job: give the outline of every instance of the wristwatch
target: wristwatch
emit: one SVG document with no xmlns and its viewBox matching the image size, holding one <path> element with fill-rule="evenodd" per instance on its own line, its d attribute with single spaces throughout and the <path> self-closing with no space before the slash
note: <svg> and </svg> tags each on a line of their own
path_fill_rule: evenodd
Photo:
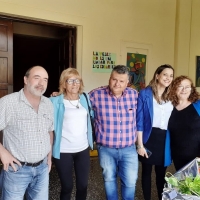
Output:
<svg viewBox="0 0 200 200">
<path fill-rule="evenodd" d="M 140 149 L 144 147 L 143 145 L 137 145 L 137 149 Z"/>
</svg>

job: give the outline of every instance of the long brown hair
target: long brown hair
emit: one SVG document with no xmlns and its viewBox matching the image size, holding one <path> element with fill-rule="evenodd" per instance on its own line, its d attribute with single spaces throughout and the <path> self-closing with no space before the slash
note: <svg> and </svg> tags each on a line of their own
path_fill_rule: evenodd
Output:
<svg viewBox="0 0 200 200">
<path fill-rule="evenodd" d="M 157 85 L 158 83 L 156 76 L 157 75 L 159 75 L 164 69 L 168 68 L 173 70 L 173 74 L 174 72 L 174 70 L 172 66 L 167 64 L 165 64 L 160 66 L 156 69 L 156 70 L 154 74 L 153 79 L 150 81 L 149 85 L 152 89 L 154 97 L 158 103 L 161 103 L 158 95 Z M 167 101 L 169 100 L 169 94 L 171 86 L 170 84 L 169 86 L 165 88 L 165 90 L 162 95 L 161 98 L 162 100 L 166 102 Z"/>
<path fill-rule="evenodd" d="M 179 104 L 179 100 L 176 93 L 179 85 L 180 85 L 183 80 L 189 80 L 191 84 L 191 93 L 188 99 L 188 101 L 190 101 L 192 103 L 196 101 L 200 98 L 200 94 L 197 92 L 195 87 L 192 81 L 189 77 L 185 76 L 181 75 L 183 76 L 180 76 L 174 79 L 171 85 L 171 89 L 170 91 L 169 98 L 173 105 L 176 106 Z"/>
</svg>

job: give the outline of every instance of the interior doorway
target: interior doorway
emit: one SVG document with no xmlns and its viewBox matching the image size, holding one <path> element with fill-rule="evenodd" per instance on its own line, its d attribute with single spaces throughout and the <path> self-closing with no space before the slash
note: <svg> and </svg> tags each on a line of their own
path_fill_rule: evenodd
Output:
<svg viewBox="0 0 200 200">
<path fill-rule="evenodd" d="M 34 23 L 20 22 L 13 21 L 13 92 L 16 92 L 23 88 L 23 78 L 27 69 L 31 67 L 36 65 L 43 66 L 47 71 L 49 76 L 49 80 L 47 89 L 44 95 L 48 97 L 54 91 L 58 91 L 60 73 L 65 69 L 69 67 L 76 67 L 76 57 L 75 59 L 76 51 L 75 47 L 76 41 L 76 27 L 62 27 L 50 25 L 43 25 Z"/>
<path fill-rule="evenodd" d="M 49 81 L 48 85 L 47 90 L 44 95 L 48 97 L 54 91 L 58 91 L 59 78 L 62 71 L 68 67 L 72 67 L 76 68 L 76 27 L 60 25 L 58 24 L 50 24 L 48 23 L 22 19 L 18 19 L 6 16 L 0 16 L 0 98 L 10 93 L 19 91 L 24 85 L 23 78 L 27 69 L 35 65 L 40 65 L 44 67 L 47 71 L 49 75 Z M 3 134 L 0 132 L 0 142 L 2 143 Z"/>
</svg>

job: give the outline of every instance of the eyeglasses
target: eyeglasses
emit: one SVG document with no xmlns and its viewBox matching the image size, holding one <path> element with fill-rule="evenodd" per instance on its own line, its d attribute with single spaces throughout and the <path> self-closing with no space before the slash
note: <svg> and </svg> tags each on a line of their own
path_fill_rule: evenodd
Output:
<svg viewBox="0 0 200 200">
<path fill-rule="evenodd" d="M 179 85 L 181 86 L 178 86 L 179 91 L 180 90 L 184 90 L 183 89 L 187 91 L 191 90 L 191 87 L 190 86 L 186 86 L 186 87 Z"/>
<path fill-rule="evenodd" d="M 73 83 L 80 84 L 80 80 L 78 79 L 69 79 L 65 81 L 70 85 L 75 84 Z"/>
</svg>

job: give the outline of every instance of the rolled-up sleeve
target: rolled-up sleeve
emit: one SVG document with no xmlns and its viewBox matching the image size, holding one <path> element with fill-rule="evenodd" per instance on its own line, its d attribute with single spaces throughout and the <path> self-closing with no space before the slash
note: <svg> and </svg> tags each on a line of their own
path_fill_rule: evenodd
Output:
<svg viewBox="0 0 200 200">
<path fill-rule="evenodd" d="M 9 121 L 10 117 L 10 116 L 9 112 L 7 112 L 9 108 L 8 109 L 6 97 L 2 97 L 1 99 L 0 97 L 0 131 L 4 129 L 7 125 Z"/>
</svg>

